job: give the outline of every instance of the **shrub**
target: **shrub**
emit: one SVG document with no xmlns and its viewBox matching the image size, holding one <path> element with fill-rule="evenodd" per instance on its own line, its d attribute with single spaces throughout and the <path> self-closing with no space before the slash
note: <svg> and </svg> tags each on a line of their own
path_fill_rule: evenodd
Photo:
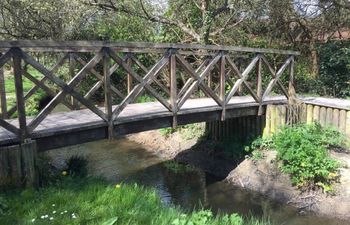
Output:
<svg viewBox="0 0 350 225">
<path fill-rule="evenodd" d="M 67 161 L 67 171 L 70 176 L 72 176 L 85 177 L 87 174 L 87 166 L 88 162 L 87 159 L 84 158 L 80 156 L 71 156 Z"/>
<path fill-rule="evenodd" d="M 337 171 L 340 163 L 330 157 L 327 148 L 332 145 L 341 146 L 345 140 L 341 134 L 333 129 L 329 128 L 323 128 L 318 124 L 304 125 L 300 125 L 291 127 L 285 127 L 273 137 L 273 145 L 278 153 L 278 157 L 282 162 L 281 168 L 283 172 L 285 172 L 291 175 L 292 183 L 301 187 L 311 187 L 320 186 L 325 192 L 330 190 L 330 186 L 337 176 Z"/>
</svg>

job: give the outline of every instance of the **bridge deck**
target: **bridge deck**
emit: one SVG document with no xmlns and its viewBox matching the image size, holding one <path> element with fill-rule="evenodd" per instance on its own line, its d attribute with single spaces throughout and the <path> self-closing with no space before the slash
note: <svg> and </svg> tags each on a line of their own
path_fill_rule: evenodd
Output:
<svg viewBox="0 0 350 225">
<path fill-rule="evenodd" d="M 32 137 L 38 141 L 39 149 L 44 150 L 74 144 L 106 138 L 107 136 L 107 124 L 99 117 L 88 109 L 84 109 L 76 111 L 53 113 L 46 118 L 37 128 Z M 171 126 L 172 122 L 172 113 L 170 112 L 158 102 L 129 104 L 119 116 L 115 124 L 114 130 L 116 135 L 120 135 Z M 207 98 L 189 99 L 184 105 L 178 113 L 178 123 L 183 124 L 216 120 L 220 118 L 221 110 L 214 100 Z M 226 108 L 226 117 L 230 118 L 245 115 L 256 115 L 258 106 L 252 97 L 245 96 L 243 97 L 233 97 Z M 0 146 L 8 145 L 18 143 L 16 136 L 3 128 L 0 128 Z M 264 101 L 264 105 L 286 103 L 286 97 L 276 96 L 270 97 Z M 11 120 L 11 124 L 18 126 L 18 120 Z"/>
</svg>

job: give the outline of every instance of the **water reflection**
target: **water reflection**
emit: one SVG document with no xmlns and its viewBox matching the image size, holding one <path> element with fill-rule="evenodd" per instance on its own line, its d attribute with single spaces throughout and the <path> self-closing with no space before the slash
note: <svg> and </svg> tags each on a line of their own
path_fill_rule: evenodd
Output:
<svg viewBox="0 0 350 225">
<path fill-rule="evenodd" d="M 181 173 L 177 173 L 165 166 L 161 159 L 141 148 L 140 145 L 125 139 L 119 139 L 111 142 L 107 141 L 93 142 L 61 149 L 48 151 L 46 154 L 53 159 L 53 164 L 59 166 L 69 157 L 75 155 L 81 155 L 86 157 L 89 162 L 88 170 L 91 175 L 104 177 L 112 183 L 127 182 L 137 183 L 155 188 L 162 199 L 164 203 L 179 205 L 188 210 L 200 207 L 211 208 L 214 212 L 237 213 L 244 215 L 253 215 L 259 217 L 267 217 L 276 224 L 291 225 L 345 225 L 349 223 L 310 215 L 299 215 L 295 208 L 279 204 L 257 193 L 252 192 L 235 187 L 217 179 L 198 170 L 187 171 Z"/>
</svg>

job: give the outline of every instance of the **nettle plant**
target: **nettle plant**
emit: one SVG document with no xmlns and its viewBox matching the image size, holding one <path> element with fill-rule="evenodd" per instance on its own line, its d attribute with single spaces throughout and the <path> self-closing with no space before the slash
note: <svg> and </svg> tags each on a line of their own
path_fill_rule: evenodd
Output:
<svg viewBox="0 0 350 225">
<path fill-rule="evenodd" d="M 273 147 L 278 151 L 278 158 L 282 161 L 281 170 L 291 175 L 291 179 L 293 184 L 301 188 L 308 188 L 321 187 L 325 192 L 329 192 L 333 190 L 331 185 L 339 176 L 338 169 L 340 164 L 329 156 L 329 151 L 330 147 L 344 145 L 346 140 L 344 136 L 334 129 L 330 128 L 323 128 L 318 124 L 303 124 L 295 126 L 287 126 L 281 129 L 282 130 L 273 136 Z"/>
</svg>

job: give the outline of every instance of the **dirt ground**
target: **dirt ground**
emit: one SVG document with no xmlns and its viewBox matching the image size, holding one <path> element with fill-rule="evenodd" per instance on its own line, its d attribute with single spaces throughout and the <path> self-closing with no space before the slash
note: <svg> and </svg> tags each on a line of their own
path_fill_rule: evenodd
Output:
<svg viewBox="0 0 350 225">
<path fill-rule="evenodd" d="M 247 158 L 241 162 L 236 161 L 221 152 L 213 151 L 213 143 L 209 141 L 202 141 L 197 138 L 186 140 L 177 132 L 171 134 L 167 136 L 162 135 L 158 130 L 139 133 L 127 136 L 128 139 L 141 144 L 149 151 L 167 160 L 173 159 L 181 163 L 193 165 L 224 179 L 233 185 L 239 186 L 259 192 L 282 203 L 290 204 L 298 208 L 300 212 L 311 211 L 321 215 L 348 220 L 350 221 L 350 155 L 346 153 L 341 153 L 331 152 L 333 157 L 342 162 L 343 167 L 340 170 L 340 179 L 338 183 L 334 185 L 335 193 L 331 195 L 316 191 L 302 192 L 292 185 L 289 176 L 280 172 L 276 158 L 276 152 L 272 151 L 267 151 L 263 152 L 264 158 L 257 160 Z"/>
</svg>

